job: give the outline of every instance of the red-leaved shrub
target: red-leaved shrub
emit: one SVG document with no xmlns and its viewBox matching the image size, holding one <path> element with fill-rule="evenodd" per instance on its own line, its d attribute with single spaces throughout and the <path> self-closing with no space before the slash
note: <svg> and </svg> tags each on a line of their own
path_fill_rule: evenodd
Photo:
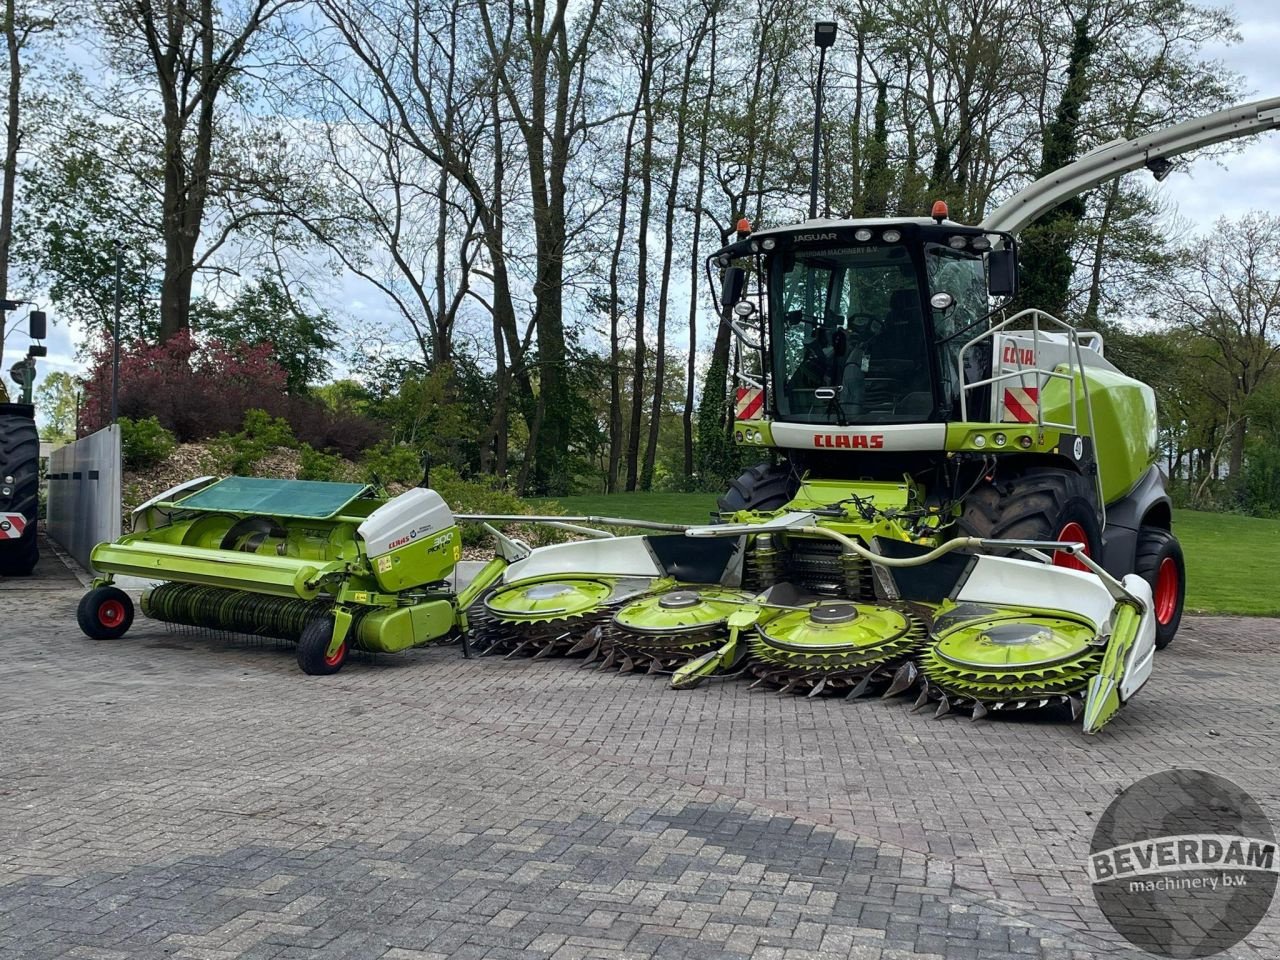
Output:
<svg viewBox="0 0 1280 960">
<path fill-rule="evenodd" d="M 271 344 L 249 346 L 210 339 L 196 339 L 184 330 L 161 345 L 136 342 L 121 349 L 119 385 L 119 414 L 137 419 L 153 416 L 181 441 L 190 441 L 239 430 L 247 409 L 261 409 L 278 417 L 286 411 L 285 371 L 271 359 Z M 85 394 L 84 427 L 91 432 L 110 422 L 112 371 L 111 344 L 107 342 L 95 349 Z"/>
<path fill-rule="evenodd" d="M 357 413 L 330 410 L 317 399 L 286 395 L 286 373 L 272 358 L 272 344 L 251 345 L 203 337 L 195 338 L 185 331 L 158 345 L 138 341 L 121 349 L 119 414 L 137 420 L 154 417 L 183 443 L 240 431 L 247 410 L 257 409 L 288 421 L 297 439 L 318 450 L 329 450 L 353 459 L 386 436 L 381 424 Z M 85 393 L 82 426 L 86 433 L 96 430 L 110 422 L 112 364 L 110 341 L 95 349 Z"/>
</svg>

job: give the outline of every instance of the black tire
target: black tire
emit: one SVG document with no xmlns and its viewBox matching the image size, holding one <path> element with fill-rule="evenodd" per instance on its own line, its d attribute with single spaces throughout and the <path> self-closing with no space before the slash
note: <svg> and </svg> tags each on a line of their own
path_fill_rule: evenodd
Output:
<svg viewBox="0 0 1280 960">
<path fill-rule="evenodd" d="M 731 513 L 743 510 L 768 511 L 779 509 L 791 500 L 795 494 L 796 487 L 789 464 L 760 463 L 748 469 L 730 484 L 729 490 L 717 500 L 717 510 L 722 513 Z"/>
<path fill-rule="evenodd" d="M 962 535 L 992 539 L 1063 540 L 1084 539 L 1090 557 L 1099 561 L 1102 542 L 1101 531 L 1091 497 L 1092 489 L 1086 478 L 1072 472 L 1050 468 L 1036 468 L 1008 479 L 982 484 L 966 498 L 957 526 Z M 1054 562 L 1077 569 L 1085 569 L 1068 554 L 1058 553 Z"/>
<path fill-rule="evenodd" d="M 113 586 L 101 586 L 90 591 L 82 597 L 77 609 L 77 620 L 82 631 L 87 637 L 97 640 L 112 640 L 123 636 L 130 628 L 134 618 L 134 606 L 130 597 L 122 590 Z"/>
<path fill-rule="evenodd" d="M 1184 560 L 1180 543 L 1172 533 L 1158 528 L 1144 526 L 1139 529 L 1135 560 L 1135 573 L 1144 578 L 1152 588 L 1156 618 L 1156 649 L 1163 649 L 1171 643 L 1177 633 L 1183 612 L 1186 586 Z M 1163 570 L 1165 579 L 1162 584 L 1161 575 Z"/>
<path fill-rule="evenodd" d="M 325 656 L 334 631 L 334 618 L 331 614 L 313 620 L 304 629 L 297 645 L 297 662 L 301 670 L 308 675 L 321 676 L 334 674 L 341 670 L 348 656 L 350 646 L 348 638 L 344 638 L 340 648 L 332 658 Z"/>
<path fill-rule="evenodd" d="M 39 556 L 36 532 L 38 511 L 39 461 L 39 437 L 28 407 L 20 404 L 0 404 L 0 513 L 20 513 L 27 523 L 23 536 L 15 540 L 0 540 L 0 576 L 27 576 L 33 571 Z"/>
</svg>

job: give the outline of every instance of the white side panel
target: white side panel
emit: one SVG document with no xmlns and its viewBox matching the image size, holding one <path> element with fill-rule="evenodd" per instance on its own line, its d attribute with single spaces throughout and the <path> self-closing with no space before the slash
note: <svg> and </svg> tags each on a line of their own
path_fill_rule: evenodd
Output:
<svg viewBox="0 0 1280 960">
<path fill-rule="evenodd" d="M 151 498 L 137 507 L 132 512 L 132 532 L 141 532 L 152 528 L 150 509 L 158 503 L 178 499 L 180 494 L 190 495 L 217 481 L 218 477 L 208 476 L 201 476 L 176 485 Z"/>
<path fill-rule="evenodd" d="M 1005 606 L 1028 606 L 1060 610 L 1082 616 L 1100 630 L 1109 620 L 1115 602 L 1100 580 L 1092 574 L 1036 562 L 993 556 L 980 556 L 969 577 L 956 597 L 957 602 L 969 602 Z"/>
<path fill-rule="evenodd" d="M 1122 701 L 1129 699 L 1148 679 L 1152 671 L 1155 652 L 1156 626 L 1152 593 L 1149 585 L 1141 576 L 1130 574 L 1123 578 L 1123 586 L 1142 602 L 1144 610 L 1141 619 L 1137 638 L 1128 655 L 1119 694 Z"/>
<path fill-rule="evenodd" d="M 784 448 L 901 451 L 941 450 L 945 447 L 946 424 L 930 424 L 888 425 L 841 427 L 819 424 L 786 423 L 774 421 L 770 425 L 774 445 Z"/>
<path fill-rule="evenodd" d="M 634 577 L 657 577 L 663 575 L 641 535 L 598 540 L 586 540 L 552 545 L 535 549 L 529 557 L 508 567 L 504 576 L 504 582 L 509 583 L 536 577 L 561 574 L 608 575 Z"/>
<path fill-rule="evenodd" d="M 453 515 L 441 496 L 433 490 L 422 488 L 413 488 L 399 495 L 376 509 L 356 529 L 365 542 L 367 554 L 371 557 L 379 556 L 419 538 L 455 525 Z"/>
</svg>

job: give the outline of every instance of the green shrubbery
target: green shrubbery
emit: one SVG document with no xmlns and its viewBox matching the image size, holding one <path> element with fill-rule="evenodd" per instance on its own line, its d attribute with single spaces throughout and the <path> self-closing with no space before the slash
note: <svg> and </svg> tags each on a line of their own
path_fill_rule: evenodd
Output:
<svg viewBox="0 0 1280 960">
<path fill-rule="evenodd" d="M 300 464 L 298 472 L 298 479 L 305 480 L 330 481 L 344 482 L 352 480 L 357 471 L 355 466 L 338 455 L 316 450 L 307 443 L 300 446 Z"/>
<path fill-rule="evenodd" d="M 361 478 L 366 482 L 383 487 L 390 485 L 415 486 L 421 481 L 423 475 L 422 456 L 420 451 L 410 446 L 383 440 L 366 451 L 360 463 Z"/>
<path fill-rule="evenodd" d="M 124 467 L 136 470 L 152 467 L 162 462 L 171 455 L 177 444 L 174 434 L 161 425 L 155 416 L 136 420 L 122 416 L 118 421 L 121 434 L 121 453 Z"/>
<path fill-rule="evenodd" d="M 298 443 L 288 423 L 284 419 L 273 417 L 263 410 L 253 409 L 246 412 L 241 430 L 235 434 L 221 433 L 209 445 L 210 455 L 219 473 L 246 474 L 251 472 L 254 466 L 274 450 L 281 447 L 292 449 L 298 447 Z"/>
</svg>

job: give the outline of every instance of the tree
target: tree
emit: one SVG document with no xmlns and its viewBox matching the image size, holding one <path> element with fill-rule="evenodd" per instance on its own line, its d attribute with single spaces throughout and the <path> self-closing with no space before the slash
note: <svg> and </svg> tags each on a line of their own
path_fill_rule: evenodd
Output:
<svg viewBox="0 0 1280 960">
<path fill-rule="evenodd" d="M 269 345 L 273 361 L 286 372 L 286 386 L 291 395 L 306 392 L 308 386 L 320 382 L 327 374 L 330 365 L 325 355 L 337 345 L 332 337 L 336 331 L 334 323 L 324 311 L 308 312 L 285 284 L 282 278 L 263 276 L 244 288 L 225 307 L 208 300 L 196 300 L 192 306 L 192 328 L 226 342 L 252 345 Z"/>
<path fill-rule="evenodd" d="M 253 194 L 272 180 L 270 133 L 241 135 L 234 145 L 229 137 L 233 125 L 223 102 L 242 93 L 235 88 L 249 77 L 264 26 L 299 0 L 245 0 L 240 4 L 219 4 L 212 0 L 96 0 L 92 11 L 107 60 L 119 78 L 94 105 L 138 130 L 148 147 L 130 172 L 141 179 L 155 177 L 162 181 L 160 231 L 163 243 L 163 271 L 160 284 L 158 337 L 163 342 L 188 326 L 195 274 L 233 234 L 255 218 L 272 214 L 250 202 Z M 207 235 L 210 199 L 227 197 L 226 216 L 211 237 Z M 157 97 L 161 107 L 157 118 L 153 106 Z"/>
<path fill-rule="evenodd" d="M 1239 477 L 1243 465 L 1250 403 L 1255 393 L 1280 375 L 1280 216 L 1254 212 L 1237 221 L 1219 220 L 1210 233 L 1181 249 L 1178 269 L 1152 292 L 1160 318 L 1173 327 L 1194 334 L 1196 346 L 1189 359 L 1199 361 L 1225 375 L 1216 383 L 1206 382 L 1206 391 L 1227 414 L 1230 438 L 1229 470 L 1232 477 Z"/>
<path fill-rule="evenodd" d="M 62 371 L 54 371 L 47 375 L 36 390 L 35 404 L 44 421 L 42 433 L 45 439 L 65 441 L 75 440 L 80 386 L 70 374 Z"/>
</svg>

